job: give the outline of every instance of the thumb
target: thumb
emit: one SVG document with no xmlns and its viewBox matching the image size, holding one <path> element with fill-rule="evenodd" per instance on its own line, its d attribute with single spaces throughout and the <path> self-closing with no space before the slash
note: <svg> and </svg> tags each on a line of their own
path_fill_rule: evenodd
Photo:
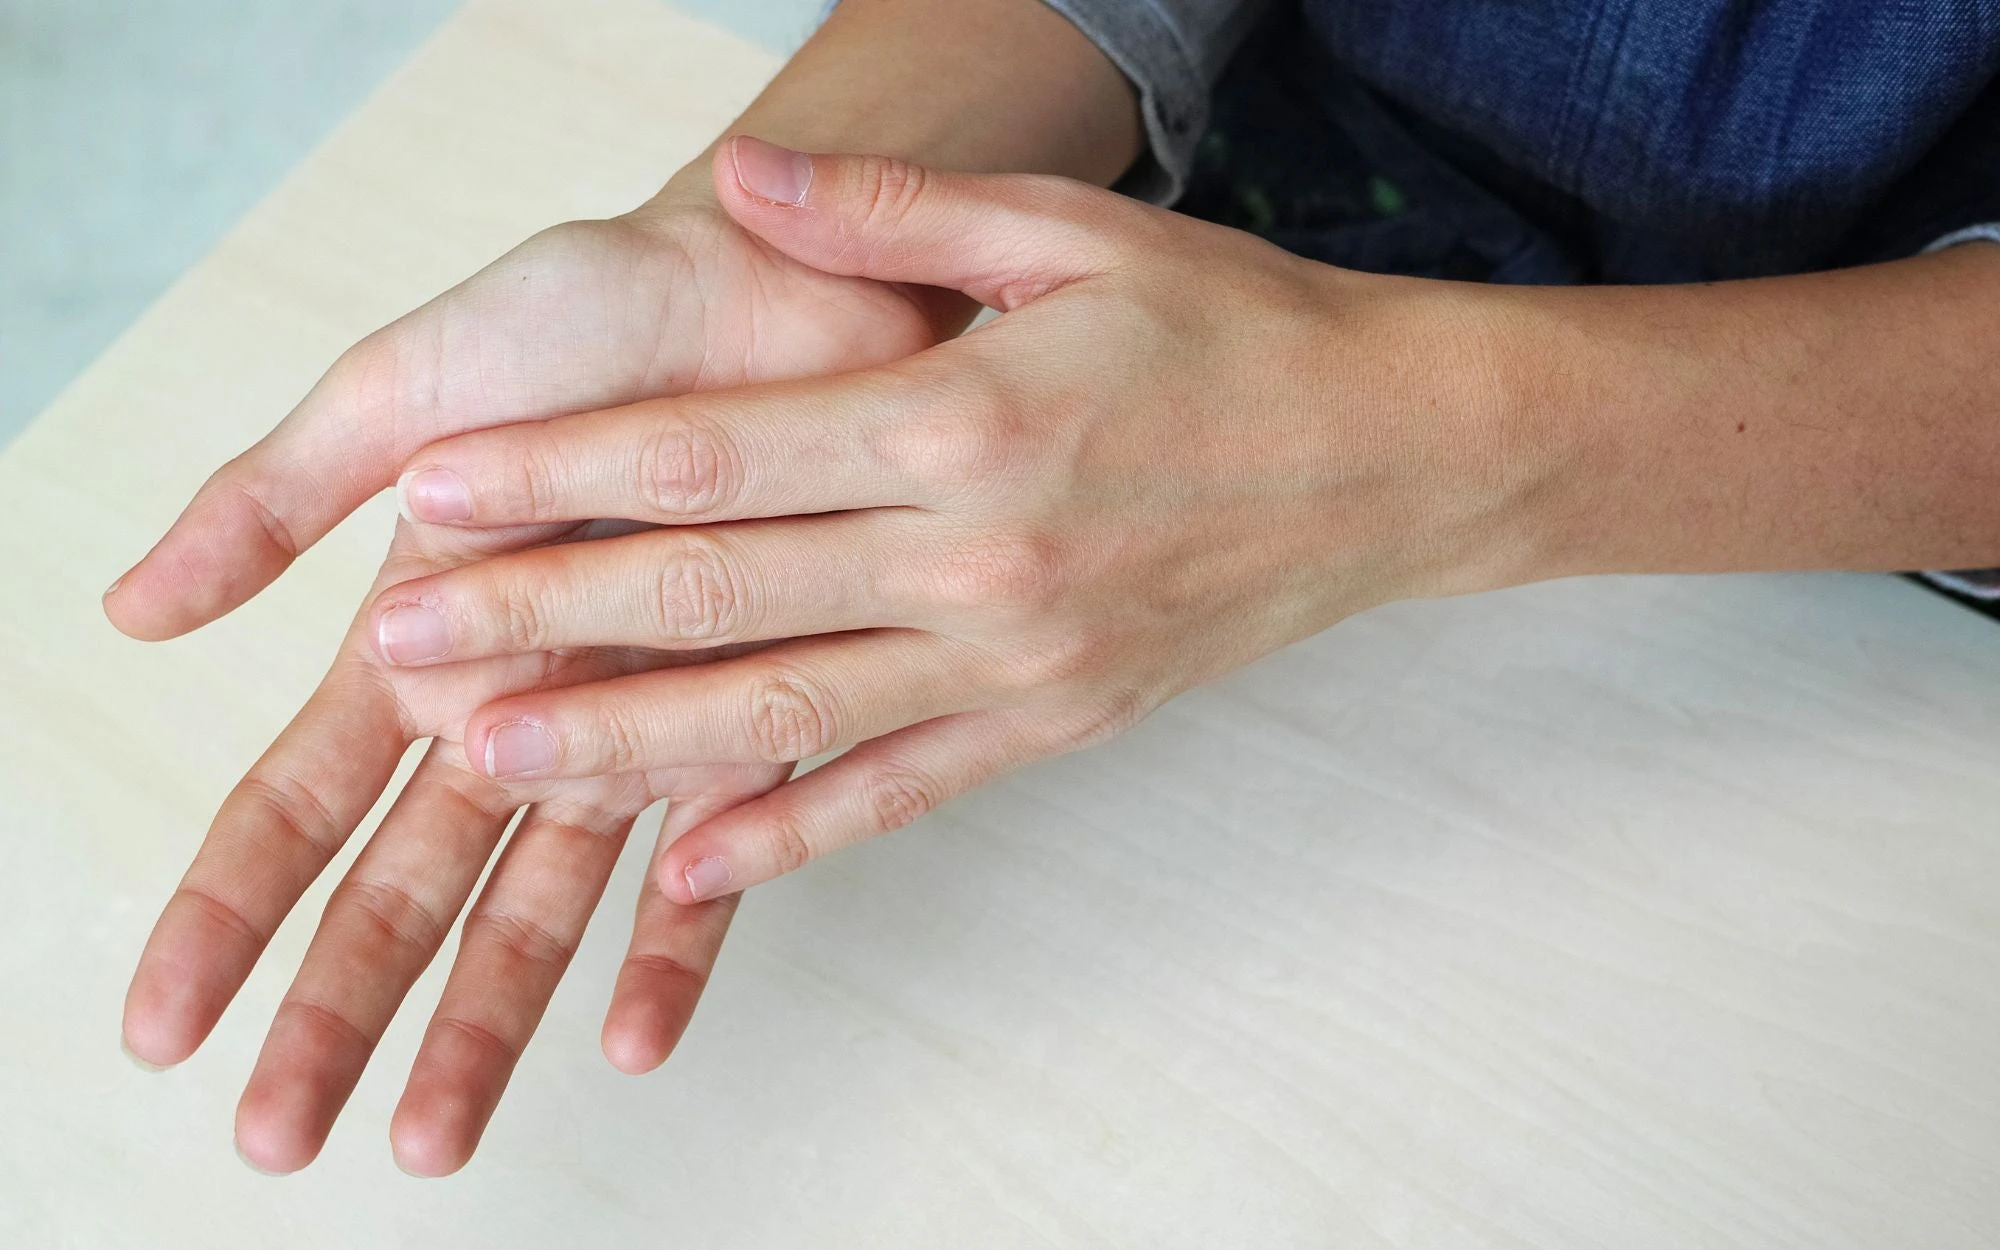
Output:
<svg viewBox="0 0 2000 1250">
<path fill-rule="evenodd" d="M 739 134 L 717 150 L 712 176 L 721 205 L 740 225 L 790 257 L 827 273 L 955 289 L 1003 312 L 1112 266 L 1111 225 L 1134 206 L 1109 192 L 1072 180 L 1048 176 L 972 174 L 938 171 L 886 156 L 808 155 Z"/>
</svg>

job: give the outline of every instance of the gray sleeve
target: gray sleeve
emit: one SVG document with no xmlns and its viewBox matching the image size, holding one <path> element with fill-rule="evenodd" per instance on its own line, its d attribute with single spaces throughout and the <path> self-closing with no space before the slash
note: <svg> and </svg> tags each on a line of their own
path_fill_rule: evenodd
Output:
<svg viewBox="0 0 2000 1250">
<path fill-rule="evenodd" d="M 1989 603 L 2000 603 L 2000 568 L 1979 570 L 1925 571 L 1921 575 L 1934 583 L 1960 594 Z M 2000 243 L 2000 222 L 1977 224 L 1953 231 L 1936 239 L 1923 249 L 1924 254 L 1973 242 Z"/>
<path fill-rule="evenodd" d="M 1116 187 L 1127 194 L 1159 204 L 1170 204 L 1184 189 L 1196 144 L 1206 127 L 1210 89 L 1266 0 L 1043 0 L 1095 44 L 1137 88 L 1148 149 Z"/>
</svg>

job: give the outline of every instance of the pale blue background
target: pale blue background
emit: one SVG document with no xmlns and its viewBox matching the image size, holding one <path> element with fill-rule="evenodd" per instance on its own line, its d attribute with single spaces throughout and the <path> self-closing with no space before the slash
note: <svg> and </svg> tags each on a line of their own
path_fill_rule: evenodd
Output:
<svg viewBox="0 0 2000 1250">
<path fill-rule="evenodd" d="M 11 438 L 167 286 L 194 262 L 457 6 L 455 0 L 0 0 L 0 444 Z M 785 53 L 804 40 L 824 0 L 674 0 L 677 6 Z"/>
</svg>

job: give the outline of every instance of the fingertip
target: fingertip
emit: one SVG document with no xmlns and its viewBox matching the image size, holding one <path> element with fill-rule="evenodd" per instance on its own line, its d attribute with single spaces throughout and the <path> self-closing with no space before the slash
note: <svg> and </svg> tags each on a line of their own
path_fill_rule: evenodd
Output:
<svg viewBox="0 0 2000 1250">
<path fill-rule="evenodd" d="M 390 1142 L 393 1161 L 399 1170 L 417 1179 L 434 1179 L 452 1174 L 464 1167 L 472 1153 L 454 1142 L 449 1131 L 436 1124 L 399 1108 L 392 1120 Z"/>
<path fill-rule="evenodd" d="M 689 884 L 685 876 L 685 865 L 670 853 L 663 857 L 655 869 L 655 882 L 662 895 L 676 905 L 687 906 L 699 901 L 692 896 Z"/>
<path fill-rule="evenodd" d="M 313 1162 L 319 1152 L 319 1145 L 285 1130 L 279 1117 L 263 1113 L 250 1096 L 239 1104 L 234 1127 L 234 1146 L 239 1159 L 253 1170 L 268 1176 L 283 1176 L 299 1171 Z"/>
<path fill-rule="evenodd" d="M 107 589 L 101 602 L 108 619 L 120 632 L 141 641 L 162 641 L 183 635 L 230 612 L 274 581 L 294 561 L 296 549 L 289 533 L 275 520 L 247 502 L 225 503 L 226 499 L 244 500 L 244 495 L 208 494 L 198 496 L 145 556 Z"/>
<path fill-rule="evenodd" d="M 240 1161 L 251 1170 L 267 1177 L 281 1177 L 299 1169 L 295 1167 L 266 1166 L 253 1151 L 254 1148 L 247 1148 L 240 1136 L 234 1142 L 235 1152 Z"/>
<path fill-rule="evenodd" d="M 621 1073 L 632 1076 L 642 1076 L 655 1070 L 662 1065 L 667 1057 L 667 1049 L 647 1039 L 641 1026 L 621 1022 L 615 1012 L 606 1022 L 600 1040 L 601 1050 L 610 1064 Z"/>
<path fill-rule="evenodd" d="M 121 1034 L 120 1048 L 123 1055 L 137 1068 L 150 1074 L 155 1074 L 166 1071 L 176 1065 L 172 1063 L 157 1063 L 143 1058 Z"/>
<path fill-rule="evenodd" d="M 101 607 L 109 623 L 122 634 L 139 641 L 163 641 L 179 636 L 204 623 L 198 610 L 190 612 L 184 602 L 177 602 L 172 590 L 163 594 L 158 587 L 158 579 L 152 575 L 153 552 L 111 584 L 101 596 Z"/>
<path fill-rule="evenodd" d="M 184 996 L 169 989 L 165 992 L 150 978 L 136 977 L 128 992 L 121 1028 L 121 1046 L 134 1062 L 156 1071 L 174 1067 L 189 1058 L 199 1046 L 205 1032 L 182 1023 L 189 1007 Z"/>
</svg>

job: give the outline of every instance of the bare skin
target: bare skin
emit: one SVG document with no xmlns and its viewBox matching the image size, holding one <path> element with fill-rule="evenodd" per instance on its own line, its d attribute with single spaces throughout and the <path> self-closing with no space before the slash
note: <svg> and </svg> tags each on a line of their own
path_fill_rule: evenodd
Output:
<svg viewBox="0 0 2000 1250">
<path fill-rule="evenodd" d="M 466 942 L 392 1128 L 392 1146 L 406 1170 L 439 1175 L 466 1162 L 547 1000 L 633 817 L 652 796 L 675 796 L 662 838 L 783 779 L 790 766 L 653 768 L 579 786 L 497 786 L 467 767 L 455 734 L 474 707 L 500 693 L 691 658 L 626 651 L 555 660 L 545 654 L 435 670 L 412 684 L 352 633 L 318 693 L 228 799 L 143 952 L 125 1005 L 124 1044 L 142 1063 L 171 1066 L 205 1039 L 284 915 L 382 793 L 404 743 L 441 734 L 327 912 L 238 1109 L 238 1144 L 247 1161 L 267 1171 L 291 1171 L 314 1158 L 387 1020 L 448 929 L 515 809 L 533 803 L 467 920 Z M 974 306 L 943 291 L 825 273 L 769 248 L 719 209 L 702 159 L 629 215 L 555 226 L 348 351 L 272 434 L 212 476 L 158 545 L 106 593 L 105 612 L 128 635 L 159 640 L 197 628 L 250 598 L 363 501 L 387 487 L 418 447 L 459 432 L 689 392 L 839 372 L 901 358 L 959 330 Z M 1138 119 L 1130 87 L 1095 47 L 1037 0 L 847 0 L 738 123 L 799 141 L 859 145 L 967 168 L 1043 170 L 1108 181 L 1138 152 Z M 603 1049 L 620 1069 L 639 1072 L 663 1061 L 687 1021 L 734 906 L 681 908 L 652 891 L 639 901 L 632 951 L 607 1014 Z M 484 535 L 399 532 L 376 588 L 485 554 L 571 537 L 565 525 Z"/>
</svg>

